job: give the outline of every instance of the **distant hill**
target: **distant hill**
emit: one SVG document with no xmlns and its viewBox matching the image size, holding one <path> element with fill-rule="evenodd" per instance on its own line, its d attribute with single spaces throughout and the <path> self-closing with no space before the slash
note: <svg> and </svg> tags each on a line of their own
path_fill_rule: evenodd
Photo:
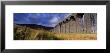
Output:
<svg viewBox="0 0 110 53">
<path fill-rule="evenodd" d="M 14 24 L 14 27 L 19 26 L 29 27 L 33 29 L 41 29 L 48 30 L 53 29 L 53 27 L 49 27 L 40 25 L 34 24 Z"/>
</svg>

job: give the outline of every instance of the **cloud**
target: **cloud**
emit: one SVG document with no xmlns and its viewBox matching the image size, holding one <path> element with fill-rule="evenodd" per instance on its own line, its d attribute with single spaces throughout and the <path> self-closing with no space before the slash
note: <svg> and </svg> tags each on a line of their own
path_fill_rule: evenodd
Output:
<svg viewBox="0 0 110 53">
<path fill-rule="evenodd" d="M 58 24 L 59 20 L 60 22 L 59 18 L 61 17 L 55 16 L 50 20 L 50 22 L 52 27 L 53 27 Z"/>
<path fill-rule="evenodd" d="M 67 15 L 67 13 L 14 13 L 14 22 L 20 24 L 37 24 L 45 26 L 54 27 L 59 21 L 63 20 L 65 15 Z"/>
<path fill-rule="evenodd" d="M 58 21 L 58 17 L 53 17 L 50 21 L 50 23 L 57 23 Z"/>
</svg>

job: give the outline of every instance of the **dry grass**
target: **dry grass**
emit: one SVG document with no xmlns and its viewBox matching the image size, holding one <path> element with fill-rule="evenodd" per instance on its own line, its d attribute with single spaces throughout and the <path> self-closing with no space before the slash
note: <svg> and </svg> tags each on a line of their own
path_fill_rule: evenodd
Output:
<svg viewBox="0 0 110 53">
<path fill-rule="evenodd" d="M 97 35 L 96 34 L 92 34 L 80 33 L 55 33 L 42 30 L 38 30 L 26 27 L 16 27 L 19 29 L 15 29 L 15 33 L 14 38 L 16 40 L 36 40 L 36 38 L 38 38 L 42 36 L 42 39 L 45 39 L 50 40 L 48 39 L 54 40 L 58 39 L 59 40 L 96 40 L 97 39 Z M 39 36 L 38 37 L 38 35 L 39 35 Z M 45 37 L 44 38 L 44 36 L 45 36 Z"/>
<path fill-rule="evenodd" d="M 56 33 L 56 36 L 59 38 L 61 38 L 65 40 L 96 40 L 97 39 L 97 35 L 95 34 L 81 34 L 69 33 L 64 33 L 66 34 L 62 33 Z"/>
<path fill-rule="evenodd" d="M 29 37 L 26 37 L 25 41 L 26 40 L 34 40 L 36 38 L 37 34 L 38 34 L 42 31 L 40 30 L 31 29 L 32 32 L 28 32 L 32 34 L 27 36 Z"/>
</svg>

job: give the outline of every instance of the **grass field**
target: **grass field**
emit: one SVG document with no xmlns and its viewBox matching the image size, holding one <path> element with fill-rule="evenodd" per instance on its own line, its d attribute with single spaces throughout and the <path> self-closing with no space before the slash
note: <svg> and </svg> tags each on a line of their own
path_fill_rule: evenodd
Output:
<svg viewBox="0 0 110 53">
<path fill-rule="evenodd" d="M 83 34 L 71 33 L 67 33 L 63 34 L 61 33 L 57 33 L 56 36 L 60 38 L 63 38 L 65 40 L 96 40 L 97 39 L 96 34 Z"/>
<path fill-rule="evenodd" d="M 14 40 L 96 40 L 97 39 L 97 35 L 96 34 L 92 34 L 80 33 L 55 33 L 43 30 L 38 30 L 26 27 L 18 27 L 14 29 Z"/>
</svg>

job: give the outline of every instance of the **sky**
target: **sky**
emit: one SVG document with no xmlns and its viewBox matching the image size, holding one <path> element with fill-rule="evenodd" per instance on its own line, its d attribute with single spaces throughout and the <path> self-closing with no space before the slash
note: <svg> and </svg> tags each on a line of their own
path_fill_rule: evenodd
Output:
<svg viewBox="0 0 110 53">
<path fill-rule="evenodd" d="M 14 23 L 19 24 L 35 24 L 49 27 L 54 27 L 55 26 L 61 21 L 66 17 L 64 16 L 66 16 L 70 13 L 14 13 Z"/>
</svg>

